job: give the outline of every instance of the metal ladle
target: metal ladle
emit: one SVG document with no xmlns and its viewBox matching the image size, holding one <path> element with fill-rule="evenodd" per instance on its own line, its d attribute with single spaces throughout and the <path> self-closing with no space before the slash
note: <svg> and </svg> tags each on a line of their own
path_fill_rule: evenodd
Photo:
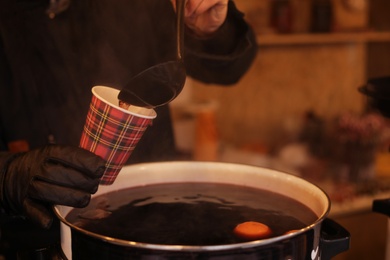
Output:
<svg viewBox="0 0 390 260">
<path fill-rule="evenodd" d="M 118 96 L 118 99 L 131 105 L 151 108 L 161 106 L 168 103 L 178 96 L 182 90 L 186 79 L 186 72 L 183 61 L 182 54 L 184 30 L 184 14 L 185 0 L 176 0 L 176 5 L 177 15 L 176 22 L 177 60 L 170 61 L 155 65 L 143 71 L 131 79 L 120 92 Z"/>
</svg>

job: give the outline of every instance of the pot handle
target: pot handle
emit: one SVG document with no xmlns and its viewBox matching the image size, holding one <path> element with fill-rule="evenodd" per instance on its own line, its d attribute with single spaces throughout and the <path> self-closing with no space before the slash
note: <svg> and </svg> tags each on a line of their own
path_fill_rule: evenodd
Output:
<svg viewBox="0 0 390 260">
<path fill-rule="evenodd" d="M 350 246 L 350 233 L 340 225 L 334 221 L 330 219 L 326 218 L 323 222 L 321 228 L 321 235 L 320 239 L 321 251 L 321 260 L 326 260 L 330 259 L 338 254 L 348 250 Z"/>
<path fill-rule="evenodd" d="M 375 212 L 380 213 L 386 215 L 390 217 L 390 199 L 386 198 L 388 199 L 378 199 L 373 201 L 372 210 Z"/>
</svg>

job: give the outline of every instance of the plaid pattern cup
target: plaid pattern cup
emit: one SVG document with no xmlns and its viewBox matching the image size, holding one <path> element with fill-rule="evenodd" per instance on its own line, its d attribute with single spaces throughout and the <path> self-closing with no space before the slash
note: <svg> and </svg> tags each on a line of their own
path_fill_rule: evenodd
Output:
<svg viewBox="0 0 390 260">
<path fill-rule="evenodd" d="M 152 124 L 152 120 L 156 117 L 156 112 L 152 109 L 132 106 L 127 110 L 118 106 L 119 102 L 117 98 L 119 90 L 113 88 L 102 86 L 96 86 L 91 89 L 93 94 L 80 142 L 80 147 L 90 151 L 102 157 L 106 162 L 106 169 L 100 181 L 101 185 L 108 185 L 112 184 L 129 157 L 148 126 Z"/>
</svg>

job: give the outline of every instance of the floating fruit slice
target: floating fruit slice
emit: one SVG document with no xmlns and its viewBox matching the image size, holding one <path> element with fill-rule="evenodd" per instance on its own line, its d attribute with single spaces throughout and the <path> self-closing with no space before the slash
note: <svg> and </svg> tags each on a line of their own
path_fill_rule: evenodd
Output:
<svg viewBox="0 0 390 260">
<path fill-rule="evenodd" d="M 252 240 L 261 239 L 269 237 L 272 233 L 271 229 L 266 225 L 262 223 L 253 221 L 246 221 L 248 222 L 244 222 L 237 225 L 234 230 L 234 234 L 238 237 L 245 240 Z"/>
</svg>

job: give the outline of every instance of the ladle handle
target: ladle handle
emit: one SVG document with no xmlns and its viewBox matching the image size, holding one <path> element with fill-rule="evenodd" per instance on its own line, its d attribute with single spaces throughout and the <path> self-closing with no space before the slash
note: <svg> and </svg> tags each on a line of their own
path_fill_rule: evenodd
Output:
<svg viewBox="0 0 390 260">
<path fill-rule="evenodd" d="M 185 4 L 186 0 L 176 0 L 177 19 L 176 20 L 177 40 L 177 58 L 178 60 L 182 60 L 183 51 L 184 35 L 184 12 Z"/>
</svg>

